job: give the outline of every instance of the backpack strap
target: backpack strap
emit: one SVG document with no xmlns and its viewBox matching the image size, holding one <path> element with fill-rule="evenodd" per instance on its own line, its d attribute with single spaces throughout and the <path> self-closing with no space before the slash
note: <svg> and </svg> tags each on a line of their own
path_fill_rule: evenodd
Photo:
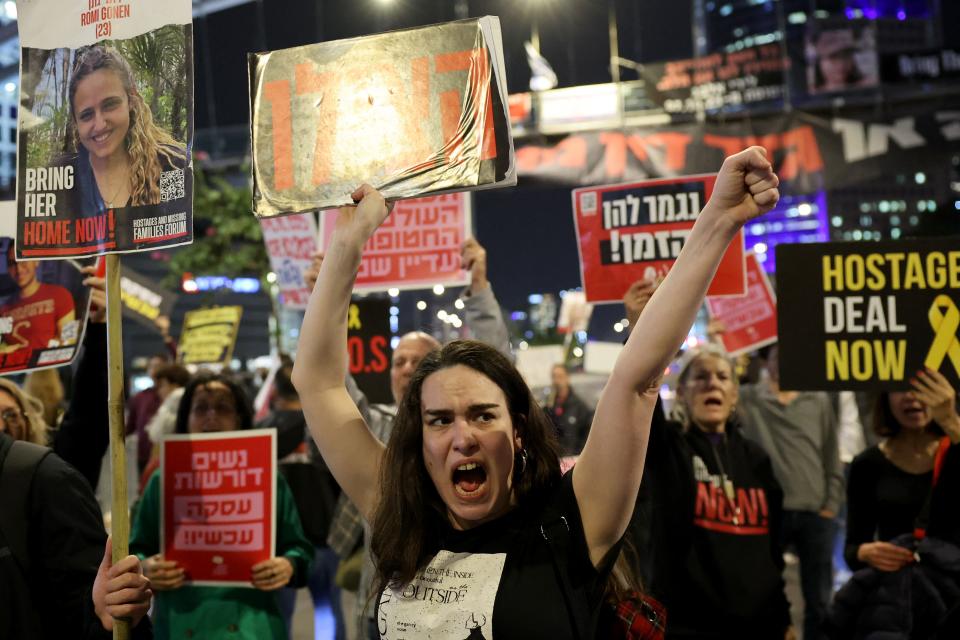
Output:
<svg viewBox="0 0 960 640">
<path fill-rule="evenodd" d="M 561 589 L 573 631 L 573 635 L 576 640 L 583 640 L 583 630 L 589 629 L 584 619 L 585 613 L 580 599 L 576 595 L 568 577 L 568 558 L 570 535 L 570 528 L 566 517 L 560 510 L 555 499 L 550 501 L 542 513 L 542 520 L 540 526 L 540 532 L 551 552 L 551 557 L 557 579 Z"/>
<path fill-rule="evenodd" d="M 0 532 L 13 557 L 17 562 L 24 576 L 29 575 L 30 564 L 27 541 L 28 537 L 27 529 L 29 520 L 27 510 L 34 477 L 40 464 L 51 452 L 49 448 L 22 441 L 14 441 L 9 449 L 0 469 Z M 15 490 L 8 490 L 11 486 Z"/>
</svg>

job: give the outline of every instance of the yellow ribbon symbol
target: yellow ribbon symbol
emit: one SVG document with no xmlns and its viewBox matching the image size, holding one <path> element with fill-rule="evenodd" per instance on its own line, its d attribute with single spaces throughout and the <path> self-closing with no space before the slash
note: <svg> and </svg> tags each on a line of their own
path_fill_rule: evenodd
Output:
<svg viewBox="0 0 960 640">
<path fill-rule="evenodd" d="M 348 320 L 348 330 L 361 330 L 362 328 L 359 311 L 359 307 L 355 304 L 351 304 L 349 307 Z"/>
<path fill-rule="evenodd" d="M 934 340 L 924 362 L 924 366 L 935 371 L 939 369 L 945 357 L 949 358 L 958 374 L 960 374 L 960 341 L 957 336 L 957 331 L 960 326 L 960 311 L 951 298 L 946 295 L 938 295 L 928 311 L 928 317 L 935 334 Z"/>
</svg>

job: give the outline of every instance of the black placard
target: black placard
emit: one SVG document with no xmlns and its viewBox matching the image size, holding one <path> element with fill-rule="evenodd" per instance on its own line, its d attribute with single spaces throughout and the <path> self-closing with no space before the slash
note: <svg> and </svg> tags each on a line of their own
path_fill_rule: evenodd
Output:
<svg viewBox="0 0 960 640">
<path fill-rule="evenodd" d="M 776 247 L 778 295 L 778 326 L 781 388 L 794 390 L 876 390 L 909 388 L 909 379 L 925 366 L 940 371 L 958 389 L 960 384 L 960 237 L 862 243 L 781 244 Z"/>
<path fill-rule="evenodd" d="M 388 299 L 372 298 L 364 298 L 352 302 L 349 308 L 348 319 L 348 339 L 349 371 L 370 402 L 390 404 L 394 401 L 390 386 L 390 366 L 392 354 L 389 318 L 389 308 L 391 304 Z"/>
</svg>

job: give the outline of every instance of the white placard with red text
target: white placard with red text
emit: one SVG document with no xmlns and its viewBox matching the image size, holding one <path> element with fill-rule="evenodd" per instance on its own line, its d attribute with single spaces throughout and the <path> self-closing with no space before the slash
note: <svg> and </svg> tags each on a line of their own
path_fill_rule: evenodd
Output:
<svg viewBox="0 0 960 640">
<path fill-rule="evenodd" d="M 310 293 L 302 275 L 309 266 L 316 248 L 317 227 L 313 212 L 279 217 L 260 219 L 264 240 L 270 260 L 272 270 L 276 274 L 282 306 L 292 309 L 305 309 Z"/>
<path fill-rule="evenodd" d="M 364 247 L 361 264 L 353 292 L 377 292 L 391 289 L 419 289 L 430 288 L 437 284 L 448 286 L 464 286 L 469 284 L 469 274 L 461 268 L 460 246 L 472 230 L 470 194 L 459 192 L 436 196 L 398 201 L 393 211 Z M 320 243 L 325 249 L 331 238 L 338 214 L 338 210 L 328 210 L 321 213 L 320 232 Z"/>
<path fill-rule="evenodd" d="M 707 297 L 706 302 L 711 318 L 720 321 L 724 328 L 721 338 L 726 351 L 733 356 L 752 351 L 777 341 L 777 320 L 776 299 L 768 280 L 754 254 L 748 252 L 746 259 L 747 292 L 745 296 L 734 297 Z"/>
<path fill-rule="evenodd" d="M 160 549 L 166 560 L 174 560 L 184 568 L 189 584 L 251 587 L 252 566 L 275 556 L 276 533 L 276 473 L 276 431 L 272 429 L 166 436 L 161 447 L 161 486 Z"/>
</svg>

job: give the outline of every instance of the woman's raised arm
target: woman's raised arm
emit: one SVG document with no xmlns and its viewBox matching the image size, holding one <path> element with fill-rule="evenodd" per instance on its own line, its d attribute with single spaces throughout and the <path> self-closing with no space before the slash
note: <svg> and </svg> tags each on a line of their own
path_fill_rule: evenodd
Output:
<svg viewBox="0 0 960 640">
<path fill-rule="evenodd" d="M 721 259 L 732 239 L 745 222 L 770 210 L 778 200 L 778 180 L 762 147 L 753 147 L 725 159 L 718 175 L 711 198 L 700 214 L 677 260 L 646 306 L 631 333 L 600 398 L 588 438 L 574 471 L 573 481 L 592 561 L 597 565 L 623 534 L 630 519 L 642 475 L 651 419 L 659 378 L 687 335 Z"/>
<path fill-rule="evenodd" d="M 292 378 L 299 394 L 309 429 L 324 459 L 342 488 L 364 516 L 370 519 L 377 501 L 379 469 L 384 447 L 371 433 L 345 387 L 347 370 L 347 318 L 353 285 L 359 268 L 363 246 L 392 208 L 373 187 L 365 183 L 352 194 L 357 205 L 340 209 L 335 229 L 324 258 L 304 316 Z"/>
</svg>

